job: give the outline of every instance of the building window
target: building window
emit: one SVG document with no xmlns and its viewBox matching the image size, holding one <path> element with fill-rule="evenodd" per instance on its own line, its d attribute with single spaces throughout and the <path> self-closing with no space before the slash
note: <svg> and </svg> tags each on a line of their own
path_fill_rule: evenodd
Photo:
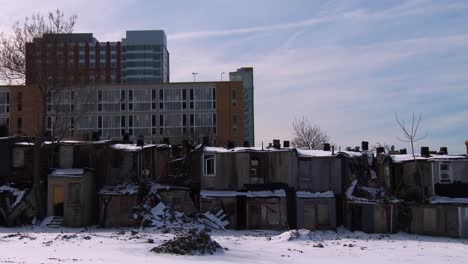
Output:
<svg viewBox="0 0 468 264">
<path fill-rule="evenodd" d="M 102 102 L 103 97 L 102 92 L 101 90 L 98 90 L 98 102 Z"/>
<path fill-rule="evenodd" d="M 102 116 L 98 116 L 98 129 L 102 129 Z"/>
<path fill-rule="evenodd" d="M 440 183 L 444 184 L 451 183 L 453 182 L 452 165 L 451 163 L 447 162 L 443 162 L 439 163 L 439 169 Z"/>
<path fill-rule="evenodd" d="M 129 117 L 129 121 L 128 124 L 129 128 L 132 128 L 133 126 L 133 116 L 130 115 Z"/>
<path fill-rule="evenodd" d="M 129 90 L 128 93 L 129 101 L 133 101 L 133 90 Z"/>
<path fill-rule="evenodd" d="M 151 90 L 152 97 L 152 101 L 156 101 L 156 90 L 154 89 Z"/>
<path fill-rule="evenodd" d="M 121 90 L 120 98 L 121 102 L 124 102 L 125 100 L 125 90 Z"/>
<path fill-rule="evenodd" d="M 163 89 L 159 90 L 159 100 L 162 101 L 163 101 L 163 90 L 161 90 Z"/>
<path fill-rule="evenodd" d="M 232 101 L 232 105 L 235 106 L 237 105 L 237 91 L 234 87 L 232 90 L 232 99 L 231 97 Z"/>
<path fill-rule="evenodd" d="M 121 116 L 121 128 L 125 128 L 126 127 L 125 116 Z"/>
<path fill-rule="evenodd" d="M 204 155 L 203 156 L 203 172 L 204 176 L 215 176 L 216 172 L 216 164 L 215 155 L 211 154 L 206 154 Z"/>
<path fill-rule="evenodd" d="M 152 127 L 156 127 L 156 115 L 152 115 Z"/>
<path fill-rule="evenodd" d="M 256 158 L 252 158 L 250 161 L 250 176 L 255 178 L 259 177 L 260 173 L 259 172 L 259 160 Z"/>
<path fill-rule="evenodd" d="M 22 118 L 17 118 L 17 133 L 20 134 L 22 133 Z"/>
<path fill-rule="evenodd" d="M 190 89 L 190 100 L 194 100 L 194 90 L 192 89 Z"/>
<path fill-rule="evenodd" d="M 236 132 L 237 130 L 237 116 L 238 115 L 234 114 L 232 116 L 232 128 L 233 132 Z"/>
<path fill-rule="evenodd" d="M 185 101 L 187 97 L 186 90 L 187 89 L 183 89 L 182 92 L 182 100 L 184 100 Z"/>
<path fill-rule="evenodd" d="M 19 92 L 18 95 L 18 111 L 22 111 L 23 100 L 23 96 L 22 92 Z"/>
</svg>

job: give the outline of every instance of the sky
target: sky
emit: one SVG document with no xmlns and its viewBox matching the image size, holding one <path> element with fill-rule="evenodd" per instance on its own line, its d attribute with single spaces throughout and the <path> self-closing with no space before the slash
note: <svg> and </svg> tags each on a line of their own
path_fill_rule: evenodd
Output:
<svg viewBox="0 0 468 264">
<path fill-rule="evenodd" d="M 0 0 L 0 31 L 8 32 L 11 24 L 35 12 L 46 12 L 59 7 L 67 15 L 78 14 L 75 32 L 92 32 L 99 41 L 117 41 L 125 36 L 125 30 L 149 29 L 164 29 L 168 37 L 171 82 L 193 81 L 192 72 L 198 72 L 197 81 L 220 80 L 221 72 L 229 72 L 243 66 L 254 66 L 255 114 L 255 131 L 256 145 L 266 144 L 275 139 L 292 140 L 291 123 L 296 118 L 306 118 L 326 131 L 336 146 L 359 146 L 363 140 L 369 141 L 371 146 L 380 143 L 395 145 L 396 149 L 409 148 L 409 144 L 398 140 L 403 135 L 395 120 L 395 114 L 410 124 L 413 113 L 422 115 L 420 133 L 428 137 L 416 143 L 416 147 L 427 146 L 434 150 L 446 145 L 452 154 L 466 153 L 464 142 L 468 137 L 468 1 L 433 0 L 397 1 L 310 1 L 241 0 L 233 1 L 156 1 L 152 0 L 130 1 L 121 0 L 105 1 L 72 0 L 52 1 L 20 0 L 14 1 Z"/>
</svg>

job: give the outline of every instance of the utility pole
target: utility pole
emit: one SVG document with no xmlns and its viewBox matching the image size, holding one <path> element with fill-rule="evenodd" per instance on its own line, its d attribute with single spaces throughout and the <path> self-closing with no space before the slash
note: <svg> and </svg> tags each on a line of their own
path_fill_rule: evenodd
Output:
<svg viewBox="0 0 468 264">
<path fill-rule="evenodd" d="M 194 84 L 196 81 L 196 75 L 199 73 L 195 72 L 192 72 L 194 80 Z"/>
<path fill-rule="evenodd" d="M 221 81 L 223 81 L 223 76 L 225 73 L 226 72 L 221 72 Z"/>
</svg>

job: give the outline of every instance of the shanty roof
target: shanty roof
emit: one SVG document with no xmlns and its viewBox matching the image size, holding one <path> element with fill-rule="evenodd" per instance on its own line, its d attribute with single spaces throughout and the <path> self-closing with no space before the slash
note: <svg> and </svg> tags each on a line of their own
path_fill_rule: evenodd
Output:
<svg viewBox="0 0 468 264">
<path fill-rule="evenodd" d="M 228 191 L 206 190 L 201 190 L 200 194 L 201 196 L 206 198 L 211 197 L 226 197 L 245 196 L 251 198 L 257 198 L 278 197 L 286 197 L 286 193 L 285 191 L 281 189 L 282 190 L 277 190 L 251 191 L 244 192 L 238 191 Z"/>
<path fill-rule="evenodd" d="M 52 171 L 49 175 L 49 176 L 62 177 L 81 177 L 84 173 L 84 169 L 78 169 L 72 168 L 74 169 L 56 169 Z"/>
<path fill-rule="evenodd" d="M 425 160 L 429 161 L 444 160 L 453 160 L 468 159 L 468 156 L 458 155 L 440 155 L 434 154 L 429 157 L 423 157 L 419 155 L 415 155 L 416 160 Z M 390 155 L 391 158 L 394 163 L 400 163 L 408 161 L 413 161 L 414 159 L 413 155 L 409 154 L 399 154 L 395 155 Z"/>
<path fill-rule="evenodd" d="M 448 197 L 434 196 L 429 202 L 432 204 L 468 204 L 468 198 L 452 198 Z"/>
<path fill-rule="evenodd" d="M 316 150 L 310 150 L 296 149 L 300 157 L 332 157 L 341 154 L 347 155 L 351 157 L 360 157 L 364 155 L 363 152 L 343 151 L 335 151 L 334 155 L 333 156 L 332 151 Z"/>
<path fill-rule="evenodd" d="M 296 197 L 301 198 L 334 198 L 335 196 L 333 191 L 319 192 L 313 192 L 301 191 L 297 191 L 296 193 Z"/>
<path fill-rule="evenodd" d="M 282 149 L 270 148 L 250 147 L 237 147 L 230 149 L 219 147 L 204 147 L 204 152 L 221 153 L 243 152 L 269 152 L 288 151 L 292 151 L 295 149 L 291 148 L 280 148 Z"/>
<path fill-rule="evenodd" d="M 121 185 L 109 186 L 104 186 L 99 192 L 99 194 L 104 195 L 132 195 L 137 194 L 139 188 L 137 185 L 131 184 L 119 184 Z"/>
<path fill-rule="evenodd" d="M 138 146 L 135 144 L 114 144 L 110 146 L 112 149 L 124 151 L 133 152 L 141 151 L 142 149 L 151 148 L 169 148 L 169 146 L 164 144 L 157 145 L 155 144 L 146 144 L 142 146 Z"/>
</svg>

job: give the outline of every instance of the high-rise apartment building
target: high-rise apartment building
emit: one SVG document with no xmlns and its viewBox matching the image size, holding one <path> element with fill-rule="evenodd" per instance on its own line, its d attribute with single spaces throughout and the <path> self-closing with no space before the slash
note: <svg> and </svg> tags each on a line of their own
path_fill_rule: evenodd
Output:
<svg viewBox="0 0 468 264">
<path fill-rule="evenodd" d="M 33 84 L 48 81 L 52 78 L 55 82 L 60 81 L 64 84 L 101 83 L 169 83 L 169 55 L 165 32 L 161 30 L 148 30 L 146 31 L 126 31 L 126 38 L 116 42 L 99 42 L 91 33 L 45 34 L 41 38 L 37 38 L 26 46 L 26 84 Z"/>
<path fill-rule="evenodd" d="M 53 98 L 47 100 L 46 104 L 41 103 L 41 97 L 37 95 L 38 89 L 34 86 L 9 86 L 10 102 L 10 134 L 18 134 L 30 136 L 36 136 L 37 132 L 41 130 L 42 106 L 46 107 L 45 129 L 50 137 L 66 139 L 91 139 L 93 135 L 99 135 L 101 139 L 109 139 L 122 140 L 126 135 L 133 143 L 141 136 L 147 143 L 160 143 L 168 140 L 172 144 L 181 144 L 184 140 L 198 144 L 203 142 L 203 138 L 207 138 L 210 144 L 218 146 L 225 146 L 230 140 L 236 145 L 242 145 L 244 137 L 243 120 L 243 100 L 236 94 L 242 94 L 242 82 L 187 82 L 185 83 L 141 84 L 96 84 L 73 86 L 63 90 Z"/>
<path fill-rule="evenodd" d="M 236 70 L 238 71 L 228 73 L 231 81 L 241 81 L 243 84 L 243 91 L 242 96 L 244 104 L 243 108 L 243 112 L 244 142 L 248 142 L 249 146 L 255 146 L 254 123 L 254 94 L 253 71 L 253 67 L 243 67 Z"/>
</svg>

